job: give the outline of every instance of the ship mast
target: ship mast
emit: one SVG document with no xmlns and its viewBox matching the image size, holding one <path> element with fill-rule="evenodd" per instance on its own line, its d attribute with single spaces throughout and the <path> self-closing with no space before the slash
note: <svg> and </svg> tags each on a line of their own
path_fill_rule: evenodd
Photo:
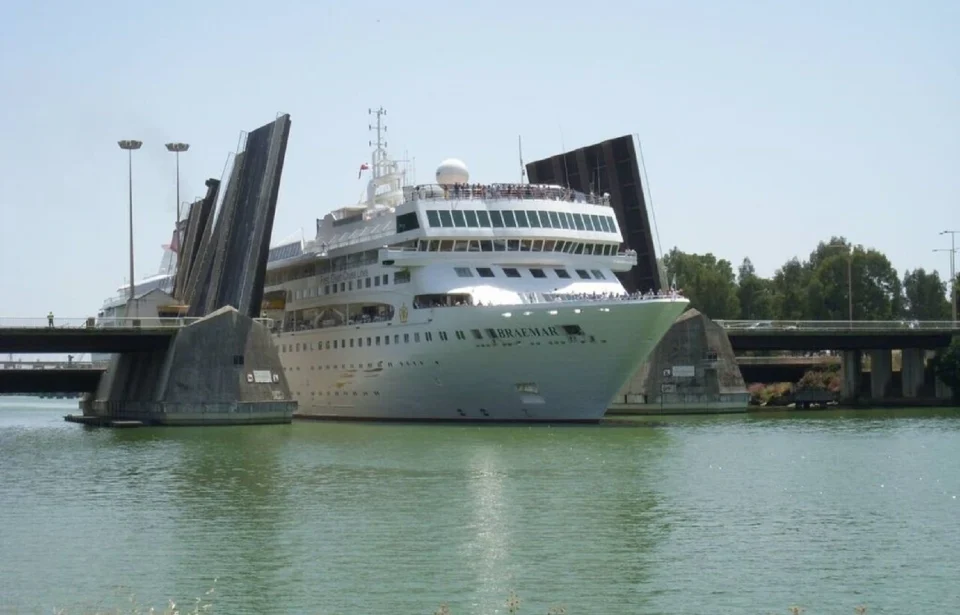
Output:
<svg viewBox="0 0 960 615">
<path fill-rule="evenodd" d="M 368 108 L 368 115 L 376 115 L 376 124 L 368 124 L 368 130 L 372 131 L 376 130 L 376 141 L 369 141 L 368 145 L 375 148 L 372 154 L 371 167 L 372 179 L 376 180 L 383 175 L 381 167 L 387 159 L 387 143 L 385 139 L 387 128 L 384 118 L 387 112 L 381 106 L 375 111 Z"/>
</svg>

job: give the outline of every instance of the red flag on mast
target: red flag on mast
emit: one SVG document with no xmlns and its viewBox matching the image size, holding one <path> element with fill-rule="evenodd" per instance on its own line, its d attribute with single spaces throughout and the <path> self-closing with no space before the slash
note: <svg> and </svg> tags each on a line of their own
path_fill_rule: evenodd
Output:
<svg viewBox="0 0 960 615">
<path fill-rule="evenodd" d="M 360 167 L 358 174 L 358 179 L 360 179 L 363 171 L 369 169 L 369 165 L 365 163 L 362 163 Z"/>
</svg>

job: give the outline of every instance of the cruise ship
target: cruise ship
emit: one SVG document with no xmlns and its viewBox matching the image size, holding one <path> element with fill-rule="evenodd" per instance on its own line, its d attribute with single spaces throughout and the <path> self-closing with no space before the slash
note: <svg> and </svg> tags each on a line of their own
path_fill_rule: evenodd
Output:
<svg viewBox="0 0 960 615">
<path fill-rule="evenodd" d="M 357 205 L 340 208 L 317 220 L 315 238 L 271 247 L 268 259 L 262 315 L 273 319 L 279 354 L 298 406 L 298 418 L 334 419 L 587 422 L 600 420 L 616 395 L 689 303 L 675 292 L 629 295 L 614 274 L 630 270 L 638 261 L 635 252 L 620 250 L 624 240 L 608 196 L 585 194 L 554 185 L 472 183 L 466 164 L 453 158 L 438 165 L 435 184 L 412 186 L 406 166 L 388 156 L 379 112 L 371 162 L 360 167 L 370 175 L 365 196 Z"/>
</svg>

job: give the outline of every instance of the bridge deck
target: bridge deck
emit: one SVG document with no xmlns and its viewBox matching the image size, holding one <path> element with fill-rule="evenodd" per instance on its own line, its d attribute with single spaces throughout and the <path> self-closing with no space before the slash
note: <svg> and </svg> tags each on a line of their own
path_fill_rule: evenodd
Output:
<svg viewBox="0 0 960 615">
<path fill-rule="evenodd" d="M 924 349 L 934 349 L 948 346 L 955 335 L 960 335 L 960 324 L 948 321 L 739 321 L 726 321 L 720 320 L 715 322 L 723 327 L 735 351 L 776 350 L 856 350 L 917 348 Z"/>
</svg>

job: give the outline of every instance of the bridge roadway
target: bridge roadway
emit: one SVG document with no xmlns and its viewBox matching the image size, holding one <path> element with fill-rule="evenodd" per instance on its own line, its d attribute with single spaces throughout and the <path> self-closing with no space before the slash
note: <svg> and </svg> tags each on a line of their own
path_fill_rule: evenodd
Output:
<svg viewBox="0 0 960 615">
<path fill-rule="evenodd" d="M 46 318 L 0 318 L 0 353 L 28 353 L 32 354 L 63 353 L 81 354 L 86 353 L 127 353 L 165 349 L 179 329 L 201 319 L 199 318 L 154 318 L 117 318 L 97 321 L 93 318 L 54 319 L 54 326 L 50 327 Z M 274 324 L 272 319 L 255 319 L 270 327 Z"/>
<path fill-rule="evenodd" d="M 960 335 L 960 323 L 949 321 L 766 321 L 718 320 L 714 321 L 726 331 L 734 352 L 775 350 L 804 351 L 829 350 L 885 350 L 906 348 L 932 350 L 948 346 L 955 335 Z"/>
</svg>

